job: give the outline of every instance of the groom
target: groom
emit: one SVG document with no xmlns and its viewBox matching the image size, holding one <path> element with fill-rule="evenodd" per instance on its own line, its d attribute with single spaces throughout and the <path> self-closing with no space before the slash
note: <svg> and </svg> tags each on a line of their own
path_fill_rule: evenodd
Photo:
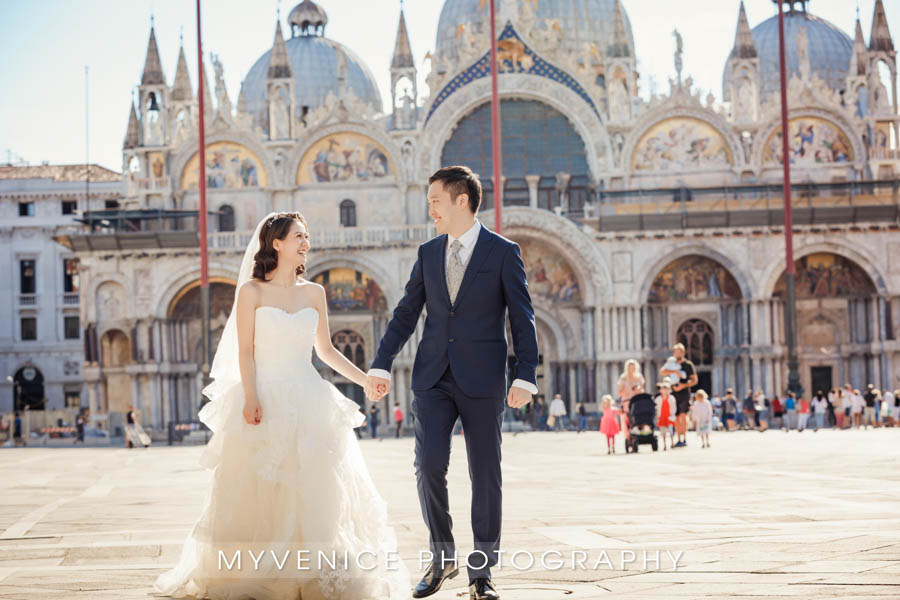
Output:
<svg viewBox="0 0 900 600">
<path fill-rule="evenodd" d="M 501 529 L 501 430 L 505 399 L 513 409 L 526 405 L 537 391 L 535 373 L 538 360 L 538 347 L 532 306 L 519 245 L 488 230 L 476 220 L 482 193 L 479 178 L 466 166 L 451 166 L 440 169 L 430 177 L 427 197 L 429 212 L 439 236 L 421 245 L 402 299 L 394 311 L 367 377 L 366 395 L 375 401 L 389 392 L 391 364 L 416 327 L 423 307 L 428 309 L 412 372 L 413 410 L 415 418 L 415 466 L 421 510 L 428 530 L 432 563 L 413 592 L 413 598 L 423 598 L 437 592 L 445 579 L 458 575 L 446 479 L 450 457 L 451 437 L 457 418 L 462 418 L 472 489 L 471 520 L 476 550 L 467 559 L 470 599 L 499 599 L 489 569 L 497 564 Z M 516 358 L 515 378 L 507 394 L 507 310 Z"/>
</svg>

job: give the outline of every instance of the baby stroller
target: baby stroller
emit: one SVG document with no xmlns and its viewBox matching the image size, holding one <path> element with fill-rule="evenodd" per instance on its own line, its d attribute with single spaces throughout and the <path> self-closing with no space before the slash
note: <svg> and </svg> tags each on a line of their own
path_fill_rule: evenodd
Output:
<svg viewBox="0 0 900 600">
<path fill-rule="evenodd" d="M 652 396 L 647 393 L 639 393 L 631 398 L 629 411 L 630 439 L 626 446 L 626 452 L 637 453 L 640 444 L 650 444 L 654 452 L 658 450 L 658 439 L 655 433 L 656 427 L 656 404 Z"/>
</svg>

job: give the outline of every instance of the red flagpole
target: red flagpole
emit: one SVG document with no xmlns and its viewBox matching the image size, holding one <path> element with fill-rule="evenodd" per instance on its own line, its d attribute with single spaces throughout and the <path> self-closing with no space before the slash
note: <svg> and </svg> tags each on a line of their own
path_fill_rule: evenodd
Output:
<svg viewBox="0 0 900 600">
<path fill-rule="evenodd" d="M 778 0 L 779 48 L 781 111 L 783 181 L 784 197 L 783 201 L 784 217 L 785 257 L 786 261 L 785 274 L 785 322 L 787 350 L 788 390 L 798 395 L 802 393 L 799 375 L 799 362 L 797 352 L 797 318 L 796 311 L 795 270 L 793 254 L 793 232 L 790 170 L 787 89 L 787 76 L 785 53 L 784 19 L 783 0 Z"/>
<path fill-rule="evenodd" d="M 210 360 L 209 333 L 209 284 L 208 261 L 207 218 L 206 189 L 204 97 L 204 71 L 201 26 L 201 13 L 200 0 L 196 0 L 197 20 L 198 66 L 198 94 L 199 152 L 198 156 L 199 170 L 198 186 L 199 190 L 199 227 L 201 270 L 201 304 L 203 316 L 204 367 L 204 375 L 208 374 Z"/>
<path fill-rule="evenodd" d="M 498 78 L 496 21 L 494 0 L 490 0 L 491 65 L 491 83 L 492 87 L 491 106 L 492 136 L 492 147 L 495 229 L 496 233 L 501 233 L 503 187 L 502 182 L 502 175 L 500 107 L 498 95 Z"/>
</svg>

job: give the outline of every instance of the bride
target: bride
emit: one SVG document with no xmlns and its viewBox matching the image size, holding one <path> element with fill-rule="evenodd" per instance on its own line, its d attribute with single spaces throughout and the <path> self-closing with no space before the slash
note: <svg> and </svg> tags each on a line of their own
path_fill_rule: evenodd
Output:
<svg viewBox="0 0 900 600">
<path fill-rule="evenodd" d="M 242 261 L 235 300 L 212 365 L 212 382 L 203 392 L 210 399 L 198 416 L 215 433 L 201 456 L 201 464 L 213 470 L 211 490 L 201 514 L 186 541 L 177 565 L 157 578 L 154 590 L 164 596 L 239 599 L 359 600 L 409 598 L 409 574 L 398 555 L 394 531 L 387 524 L 387 508 L 370 477 L 353 430 L 365 420 L 357 405 L 320 377 L 311 362 L 312 348 L 327 365 L 358 385 L 364 385 L 367 376 L 333 347 L 329 331 L 325 291 L 320 285 L 303 279 L 310 244 L 307 223 L 299 213 L 272 213 L 259 223 Z"/>
</svg>

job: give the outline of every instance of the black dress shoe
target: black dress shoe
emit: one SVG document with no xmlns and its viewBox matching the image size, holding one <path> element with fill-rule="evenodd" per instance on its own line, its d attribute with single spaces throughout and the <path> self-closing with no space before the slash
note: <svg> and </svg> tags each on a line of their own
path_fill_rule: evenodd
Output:
<svg viewBox="0 0 900 600">
<path fill-rule="evenodd" d="M 475 578 L 469 587 L 469 596 L 470 600 L 499 600 L 500 597 L 491 579 L 485 578 Z"/>
<path fill-rule="evenodd" d="M 412 598 L 423 598 L 431 595 L 437 592 L 446 579 L 451 579 L 457 576 L 459 572 L 457 565 L 454 563 L 449 563 L 442 569 L 439 564 L 432 563 L 424 575 L 422 579 L 415 587 L 412 594 Z"/>
</svg>

